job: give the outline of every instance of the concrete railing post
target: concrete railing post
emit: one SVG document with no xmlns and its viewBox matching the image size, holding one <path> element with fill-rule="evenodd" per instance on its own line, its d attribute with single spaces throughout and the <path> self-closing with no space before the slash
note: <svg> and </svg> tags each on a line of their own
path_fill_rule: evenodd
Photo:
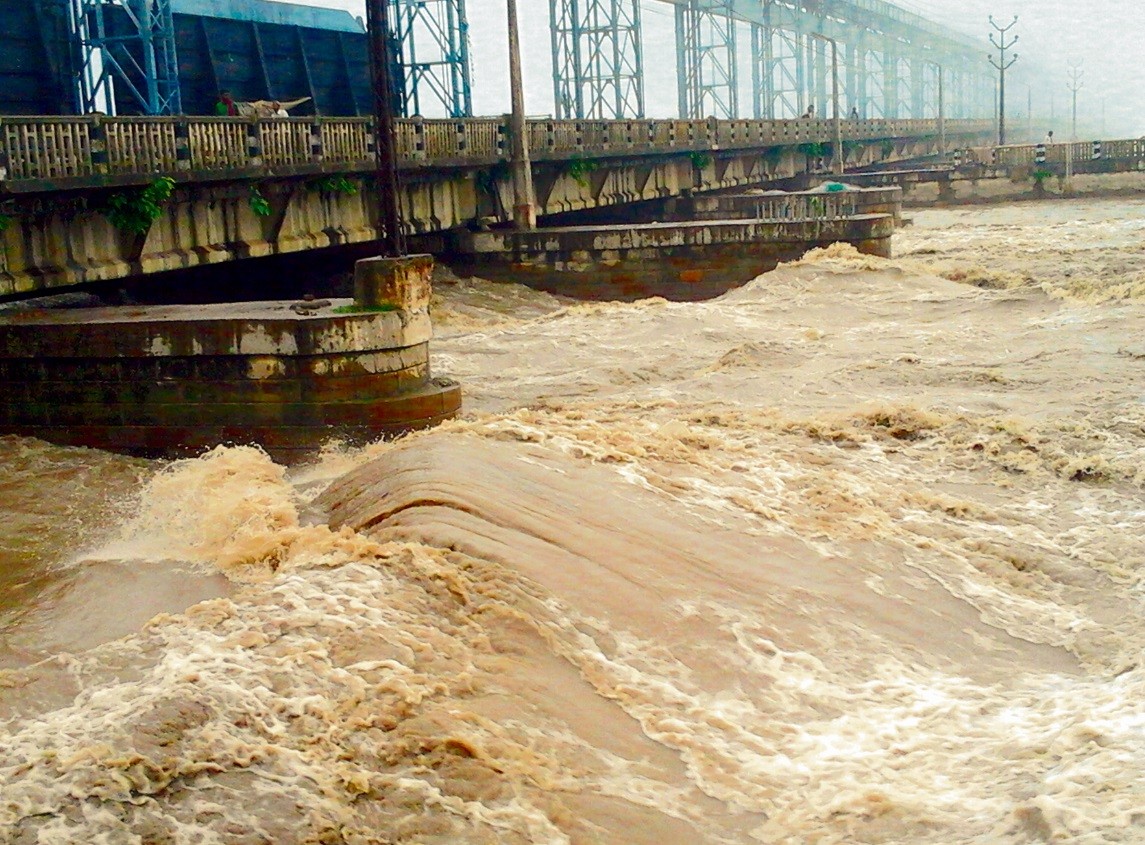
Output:
<svg viewBox="0 0 1145 845">
<path fill-rule="evenodd" d="M 185 172 L 192 170 L 190 135 L 190 123 L 185 119 L 179 118 L 174 124 L 175 149 L 176 161 L 176 171 Z"/>
<path fill-rule="evenodd" d="M 107 174 L 109 170 L 109 156 L 107 146 L 106 126 L 100 115 L 93 115 L 91 121 L 89 132 L 90 152 L 93 172 L 97 174 Z"/>
</svg>

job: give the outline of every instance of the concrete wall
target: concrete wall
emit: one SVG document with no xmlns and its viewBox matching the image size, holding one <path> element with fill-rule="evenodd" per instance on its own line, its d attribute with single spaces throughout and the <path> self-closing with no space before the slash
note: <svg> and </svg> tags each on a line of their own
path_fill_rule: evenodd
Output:
<svg viewBox="0 0 1145 845">
<path fill-rule="evenodd" d="M 891 214 L 872 214 L 847 219 L 791 221 L 730 220 L 706 222 L 649 224 L 622 229 L 607 226 L 545 229 L 531 232 L 503 231 L 454 234 L 444 261 L 460 273 L 523 284 L 553 293 L 584 299 L 634 300 L 658 295 L 678 302 L 713 298 L 775 267 L 779 261 L 796 258 L 811 248 L 845 240 L 868 254 L 889 256 L 895 221 Z"/>
<path fill-rule="evenodd" d="M 126 235 L 111 225 L 102 209 L 117 191 L 105 190 L 75 194 L 18 196 L 10 201 L 0 233 L 0 297 L 55 289 L 228 261 L 370 242 L 378 238 L 372 180 L 358 176 L 347 179 L 353 193 L 324 190 L 329 184 L 317 179 L 293 178 L 180 186 L 145 236 Z M 763 152 L 756 150 L 541 163 L 535 169 L 540 216 L 546 216 L 670 198 L 681 195 L 744 188 L 816 169 L 824 163 L 797 148 L 774 148 Z M 409 234 L 434 233 L 462 226 L 479 218 L 509 219 L 512 200 L 507 168 L 495 167 L 483 170 L 433 169 L 403 175 L 401 206 Z M 888 155 L 903 158 L 926 154 L 935 142 L 927 138 L 896 142 L 891 152 L 881 143 L 851 148 L 849 162 L 854 166 Z M 252 206 L 252 187 L 268 202 L 270 214 L 259 217 Z M 130 186 L 118 192 L 139 192 Z"/>
</svg>

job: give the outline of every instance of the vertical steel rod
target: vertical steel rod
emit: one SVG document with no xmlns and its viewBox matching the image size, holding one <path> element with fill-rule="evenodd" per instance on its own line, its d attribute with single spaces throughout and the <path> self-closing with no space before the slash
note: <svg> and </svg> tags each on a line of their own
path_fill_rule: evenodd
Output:
<svg viewBox="0 0 1145 845">
<path fill-rule="evenodd" d="M 407 252 L 400 216 L 395 138 L 394 87 L 392 75 L 393 62 L 387 0 L 367 0 L 371 72 L 374 94 L 374 115 L 376 168 L 375 179 L 381 231 L 381 241 L 384 257 L 400 257 Z"/>
</svg>

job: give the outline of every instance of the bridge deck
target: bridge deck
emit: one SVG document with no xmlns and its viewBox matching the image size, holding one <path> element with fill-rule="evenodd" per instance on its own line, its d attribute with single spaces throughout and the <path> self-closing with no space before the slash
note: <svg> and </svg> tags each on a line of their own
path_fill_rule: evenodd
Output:
<svg viewBox="0 0 1145 845">
<path fill-rule="evenodd" d="M 184 181 L 206 181 L 368 171 L 373 168 L 373 130 L 369 118 L 280 118 L 149 117 L 113 118 L 97 115 L 84 117 L 0 117 L 0 193 L 24 193 L 143 183 L 163 174 Z M 831 143 L 832 120 L 532 120 L 528 126 L 531 154 L 536 161 L 641 156 Z M 484 167 L 508 160 L 508 124 L 500 119 L 429 120 L 413 119 L 398 121 L 397 150 L 403 169 Z M 871 120 L 843 122 L 844 142 L 936 136 L 939 128 L 936 120 Z M 946 134 L 969 136 L 991 130 L 989 121 L 946 121 Z"/>
</svg>

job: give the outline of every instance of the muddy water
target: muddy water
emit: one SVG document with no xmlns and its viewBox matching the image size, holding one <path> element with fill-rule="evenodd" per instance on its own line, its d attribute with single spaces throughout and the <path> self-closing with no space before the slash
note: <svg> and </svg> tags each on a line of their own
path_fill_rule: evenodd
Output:
<svg viewBox="0 0 1145 845">
<path fill-rule="evenodd" d="M 437 287 L 435 365 L 465 382 L 468 416 L 433 432 L 355 452 L 332 447 L 311 465 L 286 472 L 252 449 L 226 449 L 166 467 L 23 440 L 0 441 L 5 669 L 0 679 L 0 842 L 432 843 L 1001 843 L 1145 841 L 1145 624 L 1145 392 L 1145 201 L 1125 200 L 919 212 L 887 261 L 833 246 L 709 303 L 572 304 L 510 286 L 443 278 Z"/>
</svg>

